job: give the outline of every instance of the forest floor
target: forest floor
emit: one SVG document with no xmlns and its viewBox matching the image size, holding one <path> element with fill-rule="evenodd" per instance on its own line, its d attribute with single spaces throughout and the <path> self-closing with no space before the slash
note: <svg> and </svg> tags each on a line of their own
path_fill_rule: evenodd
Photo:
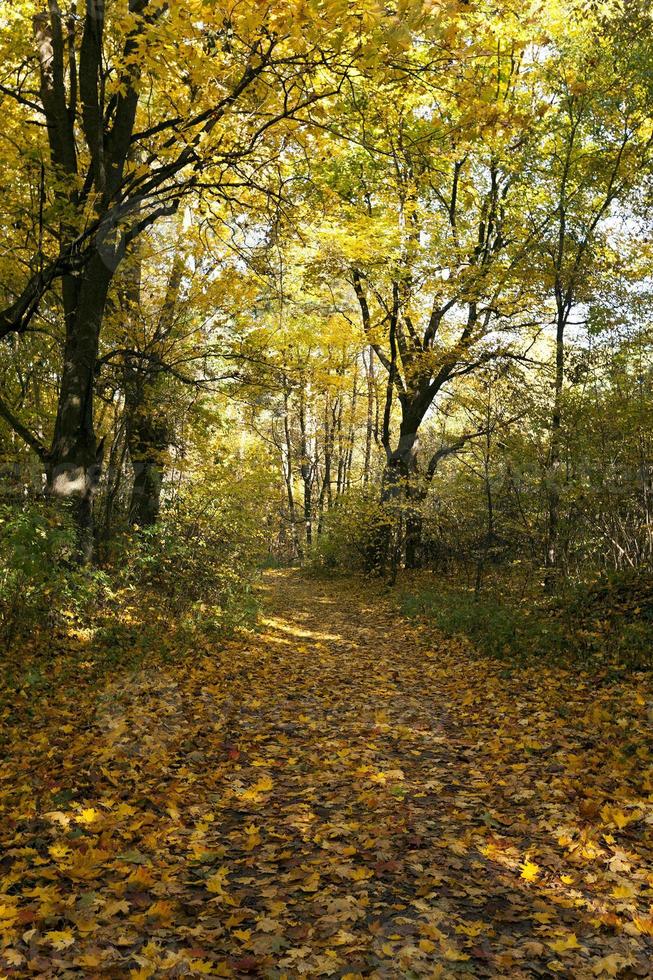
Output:
<svg viewBox="0 0 653 980">
<path fill-rule="evenodd" d="M 0 758 L 0 975 L 10 977 L 380 977 L 651 977 L 653 958 L 653 815 L 651 686 L 642 674 L 610 680 L 555 667 L 518 667 L 473 657 L 462 641 L 440 639 L 421 625 L 398 618 L 394 597 L 360 581 L 325 581 L 282 570 L 265 574 L 261 632 L 189 652 L 178 661 L 116 677 L 100 691 L 84 686 L 50 694 L 32 717 L 17 718 L 9 751 Z"/>
</svg>

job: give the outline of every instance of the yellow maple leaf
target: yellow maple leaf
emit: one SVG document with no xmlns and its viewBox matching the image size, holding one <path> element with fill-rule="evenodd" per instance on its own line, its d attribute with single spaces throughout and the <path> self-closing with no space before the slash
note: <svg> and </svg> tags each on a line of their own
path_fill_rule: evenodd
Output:
<svg viewBox="0 0 653 980">
<path fill-rule="evenodd" d="M 259 830 L 254 824 L 244 828 L 245 836 L 246 834 L 244 846 L 246 850 L 253 850 L 261 844 L 262 839 L 260 835 Z"/>
<path fill-rule="evenodd" d="M 220 895 L 224 894 L 224 887 L 226 879 L 228 876 L 228 871 L 226 868 L 222 868 L 206 879 L 206 887 L 209 892 Z"/>
<path fill-rule="evenodd" d="M 629 824 L 638 821 L 642 816 L 642 812 L 638 810 L 627 812 L 606 805 L 601 810 L 601 816 L 606 823 L 611 823 L 620 830 L 624 829 Z"/>
<path fill-rule="evenodd" d="M 560 954 L 569 950 L 581 948 L 580 947 L 575 933 L 571 933 L 566 937 L 560 939 L 548 944 L 551 949 L 556 953 Z"/>
<path fill-rule="evenodd" d="M 256 792 L 263 793 L 268 792 L 272 790 L 274 784 L 272 779 L 269 775 L 265 775 L 252 787 Z"/>
<path fill-rule="evenodd" d="M 356 881 L 361 881 L 372 877 L 372 871 L 366 868 L 358 868 L 350 872 L 348 876 L 351 880 Z"/>
<path fill-rule="evenodd" d="M 163 899 L 159 899 L 151 905 L 146 914 L 148 918 L 154 918 L 159 920 L 161 924 L 171 924 L 173 917 L 173 906 L 171 902 Z"/>
<path fill-rule="evenodd" d="M 521 866 L 521 872 L 520 877 L 529 882 L 536 880 L 540 873 L 540 867 L 535 863 L 527 859 Z"/>
<path fill-rule="evenodd" d="M 630 815 L 620 810 L 613 810 L 611 815 L 612 821 L 619 829 L 622 829 L 630 823 L 632 819 Z"/>
<path fill-rule="evenodd" d="M 452 962 L 460 962 L 469 960 L 470 956 L 450 946 L 446 946 L 443 951 L 444 958 Z"/>
<path fill-rule="evenodd" d="M 88 952 L 74 958 L 74 966 L 88 967 L 93 969 L 99 967 L 102 962 L 101 956 L 95 953 Z"/>
<path fill-rule="evenodd" d="M 99 818 L 100 812 L 93 808 L 85 808 L 76 817 L 78 823 L 90 824 Z"/>
<path fill-rule="evenodd" d="M 129 804 L 125 802 L 121 802 L 116 808 L 116 815 L 120 817 L 128 817 L 132 816 L 136 813 L 136 809 Z"/>
<path fill-rule="evenodd" d="M 121 913 L 125 915 L 129 913 L 130 906 L 128 901 L 124 899 L 111 899 L 106 904 L 102 910 L 102 917 L 107 918 L 111 918 Z"/>
<path fill-rule="evenodd" d="M 74 944 L 75 938 L 72 930 L 68 929 L 60 931 L 51 931 L 46 933 L 45 936 L 46 941 L 57 949 L 62 950 Z"/>
<path fill-rule="evenodd" d="M 614 898 L 621 899 L 631 898 L 637 894 L 637 890 L 631 883 L 624 883 L 613 888 L 611 893 Z"/>
<path fill-rule="evenodd" d="M 309 892 L 314 892 L 318 890 L 320 881 L 320 875 L 316 872 L 308 877 L 305 881 L 301 886 L 302 891 Z"/>
<path fill-rule="evenodd" d="M 633 917 L 633 923 L 638 932 L 646 935 L 653 936 L 653 915 L 646 918 L 637 916 Z"/>
<path fill-rule="evenodd" d="M 18 909 L 13 905 L 4 902 L 0 904 L 0 919 L 12 923 L 17 917 L 18 913 Z"/>
<path fill-rule="evenodd" d="M 273 781 L 269 775 L 265 775 L 253 785 L 240 794 L 243 799 L 248 800 L 256 800 L 260 795 L 265 794 L 271 791 L 273 787 Z"/>
<path fill-rule="evenodd" d="M 625 957 L 614 953 L 596 960 L 592 965 L 592 970 L 595 976 L 607 975 L 612 977 L 616 976 L 623 966 L 627 965 L 628 961 Z"/>
<path fill-rule="evenodd" d="M 224 978 L 233 978 L 233 972 L 228 963 L 224 961 L 220 963 L 212 965 L 212 970 L 211 975 Z"/>
<path fill-rule="evenodd" d="M 129 876 L 127 880 L 130 884 L 140 886 L 144 888 L 149 888 L 154 882 L 153 876 L 150 870 L 143 866 L 137 866 Z"/>
<path fill-rule="evenodd" d="M 70 877 L 83 880 L 93 879 L 97 877 L 99 866 L 103 864 L 110 857 L 109 853 L 98 849 L 89 848 L 86 852 L 79 852 L 75 853 L 67 867 L 67 872 Z"/>
</svg>

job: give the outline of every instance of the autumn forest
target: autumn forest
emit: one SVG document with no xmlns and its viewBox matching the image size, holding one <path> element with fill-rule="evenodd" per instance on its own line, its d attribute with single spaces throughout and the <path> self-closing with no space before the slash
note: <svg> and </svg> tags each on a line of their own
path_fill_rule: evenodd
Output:
<svg viewBox="0 0 653 980">
<path fill-rule="evenodd" d="M 1 0 L 0 19 L 0 978 L 458 978 L 651 978 L 653 964 L 653 9 L 644 0 Z"/>
</svg>

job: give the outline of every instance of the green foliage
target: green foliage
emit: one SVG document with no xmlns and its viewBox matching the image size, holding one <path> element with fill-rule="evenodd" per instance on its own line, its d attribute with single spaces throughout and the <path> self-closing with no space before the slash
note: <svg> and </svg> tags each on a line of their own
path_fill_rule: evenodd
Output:
<svg viewBox="0 0 653 980">
<path fill-rule="evenodd" d="M 346 572 L 367 570 L 372 562 L 372 554 L 376 542 L 391 529 L 392 519 L 379 501 L 378 488 L 352 490 L 338 498 L 333 508 L 326 513 L 321 533 L 310 555 L 310 568 L 316 572 Z"/>
<path fill-rule="evenodd" d="M 79 567 L 74 560 L 75 546 L 75 531 L 69 514 L 44 502 L 27 502 L 19 506 L 1 505 L 0 510 L 0 634 L 6 644 L 37 627 L 47 624 L 52 626 L 64 619 L 72 620 L 84 618 L 97 603 L 104 601 L 111 595 L 107 575 L 97 570 Z"/>
<path fill-rule="evenodd" d="M 522 662 L 530 658 L 561 657 L 569 644 L 564 630 L 554 621 L 547 621 L 530 610 L 517 606 L 512 606 L 493 598 L 479 597 L 470 592 L 456 591 L 437 592 L 426 591 L 413 595 L 405 595 L 402 599 L 402 612 L 406 615 L 428 618 L 445 636 L 465 636 L 483 653 L 494 658 L 511 662 Z"/>
<path fill-rule="evenodd" d="M 252 592 L 252 586 L 265 555 L 267 540 L 265 514 L 268 496 L 265 491 L 267 476 L 265 469 L 246 462 L 234 470 L 234 460 L 228 457 L 220 464 L 209 467 L 183 488 L 173 506 L 166 508 L 155 526 L 123 536 L 113 559 L 124 584 L 150 589 L 159 596 L 167 611 L 180 619 L 185 628 L 224 632 L 240 626 L 251 626 L 255 620 L 257 607 Z"/>
<path fill-rule="evenodd" d="M 451 589 L 436 591 L 428 589 L 404 594 L 400 600 L 403 615 L 427 619 L 447 637 L 463 636 L 485 655 L 512 663 L 526 663 L 534 661 L 563 661 L 586 664 L 607 664 L 628 670 L 650 669 L 653 665 L 653 586 L 643 575 L 613 575 L 599 584 L 578 585 L 571 592 L 548 603 L 497 597 L 493 595 L 476 595 L 470 591 Z"/>
</svg>

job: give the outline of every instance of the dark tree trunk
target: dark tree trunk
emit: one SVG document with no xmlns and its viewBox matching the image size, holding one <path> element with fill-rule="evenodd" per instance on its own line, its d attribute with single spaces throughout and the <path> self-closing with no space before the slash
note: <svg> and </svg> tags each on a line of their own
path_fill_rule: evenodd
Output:
<svg viewBox="0 0 653 980">
<path fill-rule="evenodd" d="M 313 463 L 309 456 L 309 435 L 307 429 L 307 411 L 303 387 L 300 391 L 299 410 L 299 417 L 301 444 L 300 450 L 301 454 L 301 473 L 303 484 L 303 511 L 305 530 L 305 543 L 309 551 L 312 544 L 312 489 L 314 473 Z"/>
<path fill-rule="evenodd" d="M 375 404 L 376 398 L 374 364 L 374 353 L 371 345 L 368 350 L 369 363 L 365 362 L 366 369 L 367 395 L 366 429 L 363 480 L 364 485 L 368 485 L 370 478 L 372 441 L 375 430 Z M 377 402 L 376 422 L 378 430 L 378 404 Z"/>
<path fill-rule="evenodd" d="M 566 323 L 566 311 L 559 308 L 558 313 L 556 336 L 554 399 L 551 421 L 551 430 L 549 455 L 546 478 L 546 484 L 548 500 L 548 519 L 545 563 L 547 568 L 546 585 L 549 590 L 553 587 L 555 572 L 559 564 L 559 521 L 561 494 L 560 482 L 562 423 L 562 402 L 564 378 L 564 335 Z"/>
<path fill-rule="evenodd" d="M 125 373 L 125 384 L 127 419 L 127 441 L 134 475 L 129 510 L 129 520 L 136 527 L 149 527 L 156 523 L 159 516 L 164 470 L 164 456 L 170 441 L 169 427 L 165 416 L 156 406 L 156 385 L 162 374 L 165 354 L 164 343 L 173 328 L 184 268 L 180 253 L 175 252 L 162 308 L 153 338 L 152 353 L 159 356 L 159 362 L 136 357 L 127 361 Z M 129 318 L 138 314 L 141 301 L 142 257 L 137 251 L 123 297 L 125 315 Z"/>
<path fill-rule="evenodd" d="M 297 517 L 293 485 L 293 450 L 290 426 L 290 401 L 288 385 L 284 382 L 284 414 L 283 418 L 284 426 L 285 458 L 282 450 L 283 466 L 286 488 L 289 518 L 291 526 L 291 538 L 293 546 L 293 558 L 301 557 L 302 552 L 299 538 Z"/>
<path fill-rule="evenodd" d="M 332 461 L 335 425 L 335 409 L 331 404 L 329 395 L 327 393 L 324 415 L 324 454 L 323 477 L 318 500 L 318 536 L 322 533 L 325 512 L 332 507 Z"/>
<path fill-rule="evenodd" d="M 66 335 L 63 366 L 54 435 L 47 470 L 48 490 L 53 496 L 70 502 L 79 530 L 79 557 L 82 562 L 90 561 L 93 549 L 93 499 L 100 478 L 103 446 L 98 442 L 94 426 L 93 408 L 95 376 L 100 331 L 108 290 L 114 272 L 97 253 L 87 266 L 76 296 L 76 308 L 66 310 Z"/>
<path fill-rule="evenodd" d="M 120 491 L 127 453 L 126 427 L 124 418 L 119 419 L 117 413 L 114 423 L 114 437 L 111 444 L 106 470 L 107 482 L 101 528 L 97 526 L 98 520 L 96 514 L 96 532 L 95 536 L 98 544 L 110 542 L 112 532 L 114 510 Z"/>
<path fill-rule="evenodd" d="M 129 422 L 128 431 L 128 440 L 130 456 L 134 472 L 134 478 L 129 509 L 129 519 L 132 524 L 141 527 L 147 527 L 155 524 L 159 516 L 161 491 L 164 471 L 163 457 L 168 445 L 168 432 L 164 423 L 157 423 L 142 405 L 137 408 Z"/>
<path fill-rule="evenodd" d="M 423 523 L 421 513 L 416 508 L 408 510 L 406 517 L 405 540 L 405 559 L 406 567 L 413 569 L 420 567 L 422 562 L 421 549 L 422 551 L 422 531 Z"/>
</svg>

